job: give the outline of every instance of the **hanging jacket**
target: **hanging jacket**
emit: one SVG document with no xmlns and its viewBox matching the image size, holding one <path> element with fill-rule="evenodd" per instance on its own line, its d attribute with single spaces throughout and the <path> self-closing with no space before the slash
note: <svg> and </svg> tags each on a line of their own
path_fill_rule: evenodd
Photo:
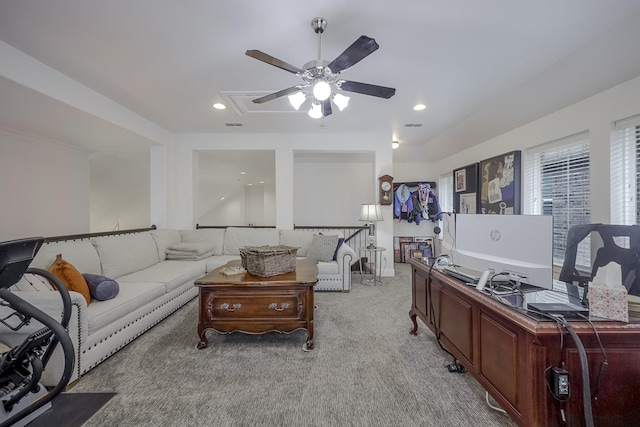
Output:
<svg viewBox="0 0 640 427">
<path fill-rule="evenodd" d="M 442 219 L 442 214 L 440 206 L 437 197 L 431 188 L 430 183 L 419 183 L 418 186 L 419 187 L 418 191 L 420 207 L 422 212 L 423 217 L 430 219 L 434 222 Z"/>
<path fill-rule="evenodd" d="M 414 222 L 415 220 L 416 225 L 419 225 L 422 218 L 423 217 L 419 198 L 418 191 L 414 191 L 416 192 L 411 193 L 411 197 L 413 208 L 408 214 L 408 222 Z"/>
<path fill-rule="evenodd" d="M 406 218 L 409 213 L 413 211 L 413 203 L 410 190 L 404 183 L 398 186 L 395 192 L 394 203 L 394 216 L 402 220 L 402 215 L 404 212 Z"/>
</svg>

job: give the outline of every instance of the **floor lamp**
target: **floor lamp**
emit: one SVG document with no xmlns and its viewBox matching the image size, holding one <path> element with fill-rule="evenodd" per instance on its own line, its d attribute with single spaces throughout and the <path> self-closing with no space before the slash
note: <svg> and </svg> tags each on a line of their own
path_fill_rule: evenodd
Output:
<svg viewBox="0 0 640 427">
<path fill-rule="evenodd" d="M 367 248 L 372 249 L 376 248 L 375 226 L 375 222 L 383 220 L 380 204 L 363 204 L 361 210 L 360 221 L 364 221 L 368 223 L 369 227 L 368 245 Z"/>
</svg>

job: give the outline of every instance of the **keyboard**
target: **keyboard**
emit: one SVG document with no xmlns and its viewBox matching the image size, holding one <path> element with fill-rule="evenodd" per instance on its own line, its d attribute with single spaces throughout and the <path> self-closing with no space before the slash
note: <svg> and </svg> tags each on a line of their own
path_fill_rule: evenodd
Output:
<svg viewBox="0 0 640 427">
<path fill-rule="evenodd" d="M 477 284 L 482 274 L 482 272 L 460 266 L 445 266 L 442 270 L 445 274 L 467 283 L 473 284 Z M 492 279 L 492 283 L 500 283 L 502 284 L 510 282 L 509 278 L 501 275 L 502 276 L 497 276 Z"/>
<path fill-rule="evenodd" d="M 517 289 L 515 287 L 515 282 L 510 281 L 508 284 L 504 283 L 501 283 L 491 289 L 493 293 L 499 295 L 504 295 L 513 293 L 518 291 L 523 293 L 540 291 L 545 289 L 532 285 L 524 283 L 521 283 Z"/>
</svg>

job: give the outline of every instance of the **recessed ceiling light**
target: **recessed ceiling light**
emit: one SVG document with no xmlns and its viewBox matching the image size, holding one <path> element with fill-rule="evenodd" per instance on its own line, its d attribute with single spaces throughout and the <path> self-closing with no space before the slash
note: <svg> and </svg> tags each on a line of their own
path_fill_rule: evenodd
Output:
<svg viewBox="0 0 640 427">
<path fill-rule="evenodd" d="M 421 111 L 427 108 L 425 104 L 417 104 L 412 108 L 416 111 Z"/>
<path fill-rule="evenodd" d="M 400 143 L 397 141 L 393 141 L 392 144 L 392 149 L 396 149 L 399 147 Z"/>
<path fill-rule="evenodd" d="M 221 196 L 221 200 L 224 200 L 226 198 L 222 197 Z"/>
<path fill-rule="evenodd" d="M 223 104 L 219 103 L 215 103 L 214 105 L 213 103 L 213 108 L 220 110 L 222 110 L 226 109 L 226 106 Z"/>
<path fill-rule="evenodd" d="M 242 175 L 246 175 L 246 172 L 243 171 L 239 173 Z"/>
<path fill-rule="evenodd" d="M 264 184 L 264 181 L 261 181 L 258 183 L 263 184 Z"/>
<path fill-rule="evenodd" d="M 249 183 L 246 185 L 251 186 L 252 186 L 252 183 Z"/>
</svg>

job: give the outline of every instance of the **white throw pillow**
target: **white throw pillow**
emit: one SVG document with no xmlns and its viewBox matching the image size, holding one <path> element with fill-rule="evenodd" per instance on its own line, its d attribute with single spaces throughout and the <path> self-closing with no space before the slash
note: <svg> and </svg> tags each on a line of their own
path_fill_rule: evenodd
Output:
<svg viewBox="0 0 640 427">
<path fill-rule="evenodd" d="M 315 234 L 308 251 L 307 257 L 322 262 L 331 262 L 337 246 L 339 238 L 338 235 L 327 235 Z"/>
</svg>

